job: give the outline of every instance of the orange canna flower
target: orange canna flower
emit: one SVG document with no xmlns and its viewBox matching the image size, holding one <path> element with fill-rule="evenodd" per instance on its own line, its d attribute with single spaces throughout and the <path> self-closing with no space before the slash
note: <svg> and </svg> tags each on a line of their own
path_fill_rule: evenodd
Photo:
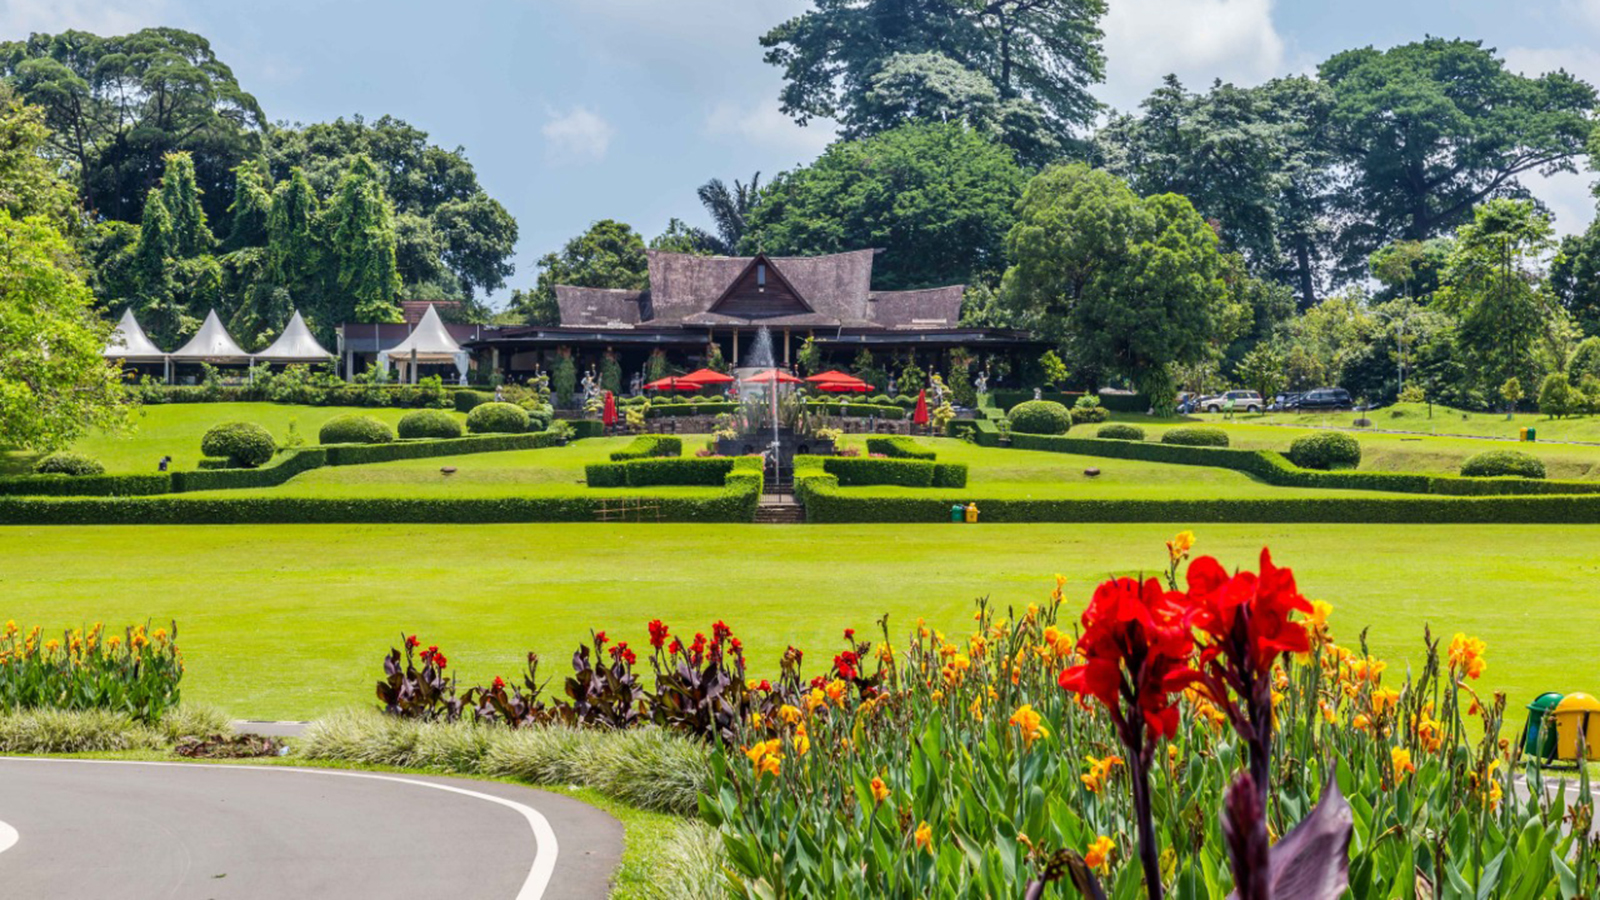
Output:
<svg viewBox="0 0 1600 900">
<path fill-rule="evenodd" d="M 932 830 L 930 826 L 926 821 L 922 821 L 919 825 L 915 832 L 915 840 L 918 848 L 927 850 L 932 854 L 931 838 L 932 840 Z"/>
<path fill-rule="evenodd" d="M 871 793 L 877 803 L 883 803 L 890 795 L 890 790 L 881 777 L 874 777 L 870 784 Z"/>
<path fill-rule="evenodd" d="M 1092 869 L 1096 869 L 1104 873 L 1109 870 L 1109 858 L 1116 846 L 1108 836 L 1099 835 L 1088 847 L 1084 857 L 1084 862 Z"/>
</svg>

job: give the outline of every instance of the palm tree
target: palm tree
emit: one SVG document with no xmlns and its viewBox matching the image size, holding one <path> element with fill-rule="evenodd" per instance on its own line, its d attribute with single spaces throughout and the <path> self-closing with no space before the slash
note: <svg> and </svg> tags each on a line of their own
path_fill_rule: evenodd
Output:
<svg viewBox="0 0 1600 900">
<path fill-rule="evenodd" d="M 748 218 L 759 202 L 760 173 L 756 172 L 747 185 L 734 180 L 731 190 L 720 178 L 713 178 L 697 189 L 697 193 L 701 202 L 711 216 L 717 230 L 716 251 L 729 256 L 736 253 L 746 230 Z"/>
</svg>

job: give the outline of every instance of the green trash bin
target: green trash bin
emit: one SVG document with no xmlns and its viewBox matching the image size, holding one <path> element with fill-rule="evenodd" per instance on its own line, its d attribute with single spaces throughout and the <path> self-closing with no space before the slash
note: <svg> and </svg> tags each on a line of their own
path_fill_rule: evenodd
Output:
<svg viewBox="0 0 1600 900">
<path fill-rule="evenodd" d="M 965 519 L 965 506 L 959 503 L 952 506 L 950 513 L 950 521 L 953 523 L 963 523 Z"/>
<path fill-rule="evenodd" d="M 1523 750 L 1525 755 L 1548 761 L 1555 758 L 1557 751 L 1557 732 L 1554 719 L 1550 715 L 1565 696 L 1558 692 L 1548 692 L 1539 696 L 1527 706 L 1529 713 L 1523 736 Z"/>
<path fill-rule="evenodd" d="M 1537 440 L 1536 431 L 1536 427 L 1529 427 L 1526 429 L 1527 433 L 1527 441 L 1534 442 Z"/>
</svg>

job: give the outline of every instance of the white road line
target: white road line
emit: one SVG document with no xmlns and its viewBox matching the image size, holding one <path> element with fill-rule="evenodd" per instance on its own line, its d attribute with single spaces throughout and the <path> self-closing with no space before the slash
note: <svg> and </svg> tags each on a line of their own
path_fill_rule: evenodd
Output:
<svg viewBox="0 0 1600 900">
<path fill-rule="evenodd" d="M 273 771 L 379 780 L 450 792 L 500 805 L 516 811 L 527 821 L 535 839 L 535 856 L 528 875 L 514 900 L 541 900 L 552 877 L 559 849 L 555 834 L 547 819 L 537 810 L 520 802 L 493 795 L 444 784 L 385 774 L 315 768 L 142 761 L 67 759 L 21 757 L 0 757 L 0 764 L 9 761 L 103 765 L 187 767 L 218 771 L 239 771 L 258 772 Z M 0 852 L 18 840 L 17 831 L 0 821 Z M 7 843 L 7 830 L 11 839 Z"/>
<path fill-rule="evenodd" d="M 7 850 L 18 842 L 20 836 L 16 829 L 4 821 L 0 821 L 0 854 Z"/>
</svg>

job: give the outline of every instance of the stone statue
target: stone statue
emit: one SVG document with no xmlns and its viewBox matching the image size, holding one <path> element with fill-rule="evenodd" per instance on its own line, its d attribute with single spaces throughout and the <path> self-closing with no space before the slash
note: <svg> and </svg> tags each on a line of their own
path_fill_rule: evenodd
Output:
<svg viewBox="0 0 1600 900">
<path fill-rule="evenodd" d="M 979 373 L 974 382 L 975 391 L 980 397 L 987 393 L 988 378 L 986 370 Z"/>
<path fill-rule="evenodd" d="M 1041 388 L 1035 387 L 1033 390 L 1033 399 L 1038 400 L 1042 399 L 1042 393 Z"/>
<path fill-rule="evenodd" d="M 886 387 L 886 394 L 892 397 L 898 395 L 897 386 L 897 381 L 895 377 L 891 375 L 888 379 Z"/>
<path fill-rule="evenodd" d="M 630 383 L 630 395 L 637 396 L 642 392 L 643 386 L 643 372 L 635 372 Z"/>
<path fill-rule="evenodd" d="M 585 371 L 581 384 L 582 396 L 584 405 L 586 406 L 598 395 L 598 385 L 597 380 L 592 369 Z"/>
<path fill-rule="evenodd" d="M 934 406 L 938 407 L 944 404 L 946 388 L 942 377 L 936 374 L 931 377 L 931 387 L 933 392 Z"/>
</svg>

